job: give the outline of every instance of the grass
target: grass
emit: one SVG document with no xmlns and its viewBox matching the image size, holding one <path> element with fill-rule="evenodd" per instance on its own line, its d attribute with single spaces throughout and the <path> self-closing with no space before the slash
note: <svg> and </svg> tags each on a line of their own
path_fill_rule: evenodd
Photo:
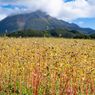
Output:
<svg viewBox="0 0 95 95">
<path fill-rule="evenodd" d="M 73 39 L 55 38 L 9 38 L 5 37 L 7 38 L 0 38 L 0 95 L 94 95 L 95 93 L 95 76 L 94 78 L 95 72 L 95 40 L 82 40 L 76 39 L 78 40 Z"/>
</svg>

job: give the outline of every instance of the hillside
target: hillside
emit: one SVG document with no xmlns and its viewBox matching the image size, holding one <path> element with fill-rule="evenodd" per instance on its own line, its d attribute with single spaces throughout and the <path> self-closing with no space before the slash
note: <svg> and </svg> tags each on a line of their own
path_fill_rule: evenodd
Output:
<svg viewBox="0 0 95 95">
<path fill-rule="evenodd" d="M 82 34 L 78 32 L 79 31 L 73 30 L 61 29 L 51 29 L 53 30 L 49 30 L 50 34 L 54 37 L 59 37 L 60 33 L 61 35 L 61 37 L 68 38 L 72 38 L 77 35 Z"/>
<path fill-rule="evenodd" d="M 57 28 L 72 30 L 76 30 L 83 34 L 90 34 L 95 33 L 95 30 L 93 30 L 89 28 L 82 28 L 77 25 L 73 23 L 69 23 L 62 20 L 59 20 L 48 15 L 44 12 L 38 11 L 31 13 L 21 14 L 10 16 L 7 17 L 1 21 L 0 22 L 0 33 L 5 33 L 5 30 L 9 31 L 7 32 L 12 32 L 21 30 L 25 29 L 40 30 L 46 30 L 47 28 L 47 24 L 49 27 L 49 29 L 59 29 Z"/>
<path fill-rule="evenodd" d="M 8 33 L 7 36 L 10 37 L 21 37 L 19 36 L 24 37 L 44 37 L 47 32 L 47 35 L 45 36 L 50 37 L 51 37 L 51 34 L 49 32 L 43 31 L 34 30 L 28 29 L 23 29 L 25 30 L 21 30 L 16 32 Z"/>
<path fill-rule="evenodd" d="M 70 31 L 66 29 L 53 29 L 46 31 L 42 31 L 27 29 L 24 30 L 21 30 L 16 32 L 8 33 L 7 36 L 12 37 L 21 37 L 19 36 L 24 37 L 59 37 L 60 34 L 62 36 L 60 37 L 68 38 L 72 38 L 77 35 L 82 34 L 76 31 L 77 30 L 72 30 Z"/>
</svg>

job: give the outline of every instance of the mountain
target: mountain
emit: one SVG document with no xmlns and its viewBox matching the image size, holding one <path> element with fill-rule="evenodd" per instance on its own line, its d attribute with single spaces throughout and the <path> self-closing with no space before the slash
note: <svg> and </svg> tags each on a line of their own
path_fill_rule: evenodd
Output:
<svg viewBox="0 0 95 95">
<path fill-rule="evenodd" d="M 21 14 L 10 16 L 7 17 L 1 21 L 0 22 L 0 33 L 5 33 L 5 30 L 9 31 L 7 32 L 12 32 L 21 30 L 25 29 L 40 30 L 46 30 L 47 28 L 47 24 L 49 27 L 49 29 L 56 29 L 58 28 L 72 30 L 76 30 L 83 34 L 91 34 L 95 33 L 95 30 L 88 28 L 82 28 L 77 25 L 73 23 L 69 23 L 61 20 L 59 20 L 48 15 L 44 12 L 40 11 L 36 11 L 36 12 Z"/>
</svg>

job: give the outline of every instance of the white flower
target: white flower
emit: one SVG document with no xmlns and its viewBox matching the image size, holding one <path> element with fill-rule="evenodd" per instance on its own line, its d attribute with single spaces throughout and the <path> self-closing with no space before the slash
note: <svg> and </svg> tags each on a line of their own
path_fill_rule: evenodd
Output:
<svg viewBox="0 0 95 95">
<path fill-rule="evenodd" d="M 46 76 L 46 74 L 42 74 L 45 76 Z"/>
</svg>

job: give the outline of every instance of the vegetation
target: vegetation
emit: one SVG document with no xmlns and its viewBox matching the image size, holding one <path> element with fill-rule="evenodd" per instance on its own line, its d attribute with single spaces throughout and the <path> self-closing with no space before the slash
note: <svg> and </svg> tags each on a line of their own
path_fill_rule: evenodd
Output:
<svg viewBox="0 0 95 95">
<path fill-rule="evenodd" d="M 0 37 L 4 37 L 4 34 L 0 34 Z"/>
<path fill-rule="evenodd" d="M 95 39 L 95 34 L 93 34 L 89 36 L 91 39 Z"/>
<path fill-rule="evenodd" d="M 95 39 L 95 35 L 94 34 L 90 35 L 79 34 L 81 35 L 77 35 L 73 38 L 78 39 Z"/>
<path fill-rule="evenodd" d="M 21 37 L 19 36 L 24 37 L 44 37 L 44 35 L 47 37 L 51 37 L 51 34 L 49 32 L 45 31 L 40 31 L 27 29 L 25 30 L 21 30 L 17 32 L 8 33 L 7 36 L 10 37 Z"/>
<path fill-rule="evenodd" d="M 22 30 L 15 32 L 10 33 L 0 34 L 0 37 L 8 36 L 9 37 L 58 37 L 69 38 L 82 39 L 95 39 L 95 35 L 94 34 L 88 35 L 81 34 L 81 33 L 75 30 L 60 29 L 54 29 L 48 30 L 48 27 L 47 30 L 43 31 L 34 30 L 28 29 Z"/>
<path fill-rule="evenodd" d="M 81 34 L 76 36 L 73 38 L 85 39 L 89 39 L 91 38 L 87 35 Z"/>
<path fill-rule="evenodd" d="M 72 31 L 65 29 L 55 29 L 43 31 L 34 30 L 26 29 L 25 30 L 21 30 L 16 32 L 8 33 L 7 32 L 6 36 L 11 37 L 21 37 L 19 36 L 24 37 L 59 37 L 60 33 L 61 35 L 61 37 L 68 38 L 72 38 L 77 35 L 82 33 L 79 33 L 79 32 L 75 30 L 70 30 Z M 1 34 L 2 37 L 4 34 Z"/>
<path fill-rule="evenodd" d="M 59 34 L 61 34 L 61 37 L 68 38 L 72 38 L 77 35 L 82 33 L 79 33 L 79 32 L 75 30 L 70 30 L 72 31 L 65 29 L 52 29 L 48 31 L 50 32 L 50 34 L 54 37 L 59 37 Z"/>
<path fill-rule="evenodd" d="M 4 37 L 0 38 L 0 95 L 95 95 L 95 40 L 81 40 L 57 38 L 13 38 Z"/>
</svg>

